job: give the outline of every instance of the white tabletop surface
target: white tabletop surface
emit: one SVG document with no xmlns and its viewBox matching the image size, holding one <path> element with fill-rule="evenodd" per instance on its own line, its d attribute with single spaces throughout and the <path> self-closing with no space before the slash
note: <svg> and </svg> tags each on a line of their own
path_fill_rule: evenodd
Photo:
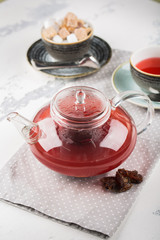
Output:
<svg viewBox="0 0 160 240">
<path fill-rule="evenodd" d="M 69 11 L 73 12 L 83 19 L 89 20 L 92 24 L 96 35 L 106 40 L 112 48 L 122 49 L 132 51 L 145 46 L 150 45 L 160 44 L 160 3 L 150 0 L 72 0 L 13 0 L 0 1 L 0 85 L 0 168 L 2 168 L 9 159 L 23 143 L 23 139 L 19 135 L 12 125 L 6 121 L 6 115 L 12 111 L 19 111 L 27 117 L 30 117 L 39 106 L 51 98 L 46 93 L 39 98 L 33 98 L 33 93 L 40 91 L 47 86 L 65 85 L 64 80 L 56 80 L 52 77 L 36 72 L 28 63 L 26 57 L 27 50 L 32 43 L 40 38 L 40 28 L 45 19 L 53 16 L 56 18 L 63 16 Z M 33 214 L 12 206 L 0 201 L 0 240 L 54 240 L 92 240 L 100 238 L 63 225 Z M 118 240 L 138 239 L 145 240 L 160 240 L 160 234 L 160 163 L 158 163 L 137 199 L 137 200 L 126 220 L 111 239 Z"/>
</svg>

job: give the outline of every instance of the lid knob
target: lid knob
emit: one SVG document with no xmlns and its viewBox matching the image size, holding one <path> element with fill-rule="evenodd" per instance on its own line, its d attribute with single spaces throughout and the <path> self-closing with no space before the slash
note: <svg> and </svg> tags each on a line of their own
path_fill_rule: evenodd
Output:
<svg viewBox="0 0 160 240">
<path fill-rule="evenodd" d="M 76 91 L 76 100 L 75 104 L 84 104 L 85 102 L 86 95 L 84 91 L 80 89 L 81 90 Z"/>
</svg>

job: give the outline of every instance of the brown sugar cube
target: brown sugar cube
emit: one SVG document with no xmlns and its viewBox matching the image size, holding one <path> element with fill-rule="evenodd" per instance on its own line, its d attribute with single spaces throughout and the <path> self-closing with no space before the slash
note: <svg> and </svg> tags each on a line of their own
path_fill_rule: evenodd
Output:
<svg viewBox="0 0 160 240">
<path fill-rule="evenodd" d="M 78 19 L 77 24 L 78 29 L 79 28 L 84 26 L 84 21 L 80 19 Z"/>
<path fill-rule="evenodd" d="M 70 33 L 69 34 L 68 30 L 64 27 L 60 29 L 58 33 L 59 35 L 63 40 L 67 38 L 67 37 Z"/>
<path fill-rule="evenodd" d="M 67 14 L 65 18 L 64 17 L 64 22 L 65 22 L 67 27 L 71 27 L 76 28 L 77 26 L 77 20 L 78 20 L 76 15 L 74 13 L 70 12 L 68 13 Z"/>
<path fill-rule="evenodd" d="M 67 27 L 67 24 L 66 26 L 67 22 L 67 19 L 65 18 L 60 22 L 59 26 L 60 28 Z"/>
<path fill-rule="evenodd" d="M 79 41 L 84 39 L 88 36 L 87 35 L 86 29 L 81 27 L 82 28 L 75 29 L 74 33 L 75 33 L 76 36 Z"/>
<path fill-rule="evenodd" d="M 60 28 L 59 23 L 56 22 L 55 21 L 53 26 L 56 31 L 57 32 L 58 32 Z"/>
<path fill-rule="evenodd" d="M 74 27 L 67 27 L 67 30 L 71 33 L 73 33 L 75 29 Z"/>
<path fill-rule="evenodd" d="M 51 26 L 52 27 L 46 28 L 48 29 L 43 29 L 42 35 L 43 34 L 45 38 L 52 39 L 56 34 L 57 36 L 57 33 L 55 29 Z"/>
</svg>

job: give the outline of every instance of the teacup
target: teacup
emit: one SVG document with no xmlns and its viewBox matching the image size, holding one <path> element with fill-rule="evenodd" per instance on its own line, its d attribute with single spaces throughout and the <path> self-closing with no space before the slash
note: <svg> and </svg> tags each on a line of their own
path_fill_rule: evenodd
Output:
<svg viewBox="0 0 160 240">
<path fill-rule="evenodd" d="M 156 45 L 158 46 L 151 46 L 140 49 L 136 51 L 131 55 L 130 60 L 130 68 L 132 76 L 135 81 L 144 92 L 148 94 L 151 99 L 152 100 L 156 101 L 160 101 L 160 45 Z"/>
</svg>

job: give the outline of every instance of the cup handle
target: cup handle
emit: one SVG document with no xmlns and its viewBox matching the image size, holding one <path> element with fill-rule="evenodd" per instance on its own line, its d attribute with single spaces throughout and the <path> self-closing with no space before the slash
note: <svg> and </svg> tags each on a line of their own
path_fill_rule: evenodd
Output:
<svg viewBox="0 0 160 240">
<path fill-rule="evenodd" d="M 147 95 L 143 93 L 135 91 L 127 91 L 117 94 L 111 101 L 112 109 L 114 109 L 120 104 L 124 101 L 133 98 L 140 98 L 146 101 L 147 105 L 146 104 L 147 110 L 144 120 L 143 120 L 136 126 L 137 128 L 137 134 L 139 134 L 146 130 L 149 125 L 151 124 L 154 114 L 154 108 L 151 101 Z"/>
</svg>

